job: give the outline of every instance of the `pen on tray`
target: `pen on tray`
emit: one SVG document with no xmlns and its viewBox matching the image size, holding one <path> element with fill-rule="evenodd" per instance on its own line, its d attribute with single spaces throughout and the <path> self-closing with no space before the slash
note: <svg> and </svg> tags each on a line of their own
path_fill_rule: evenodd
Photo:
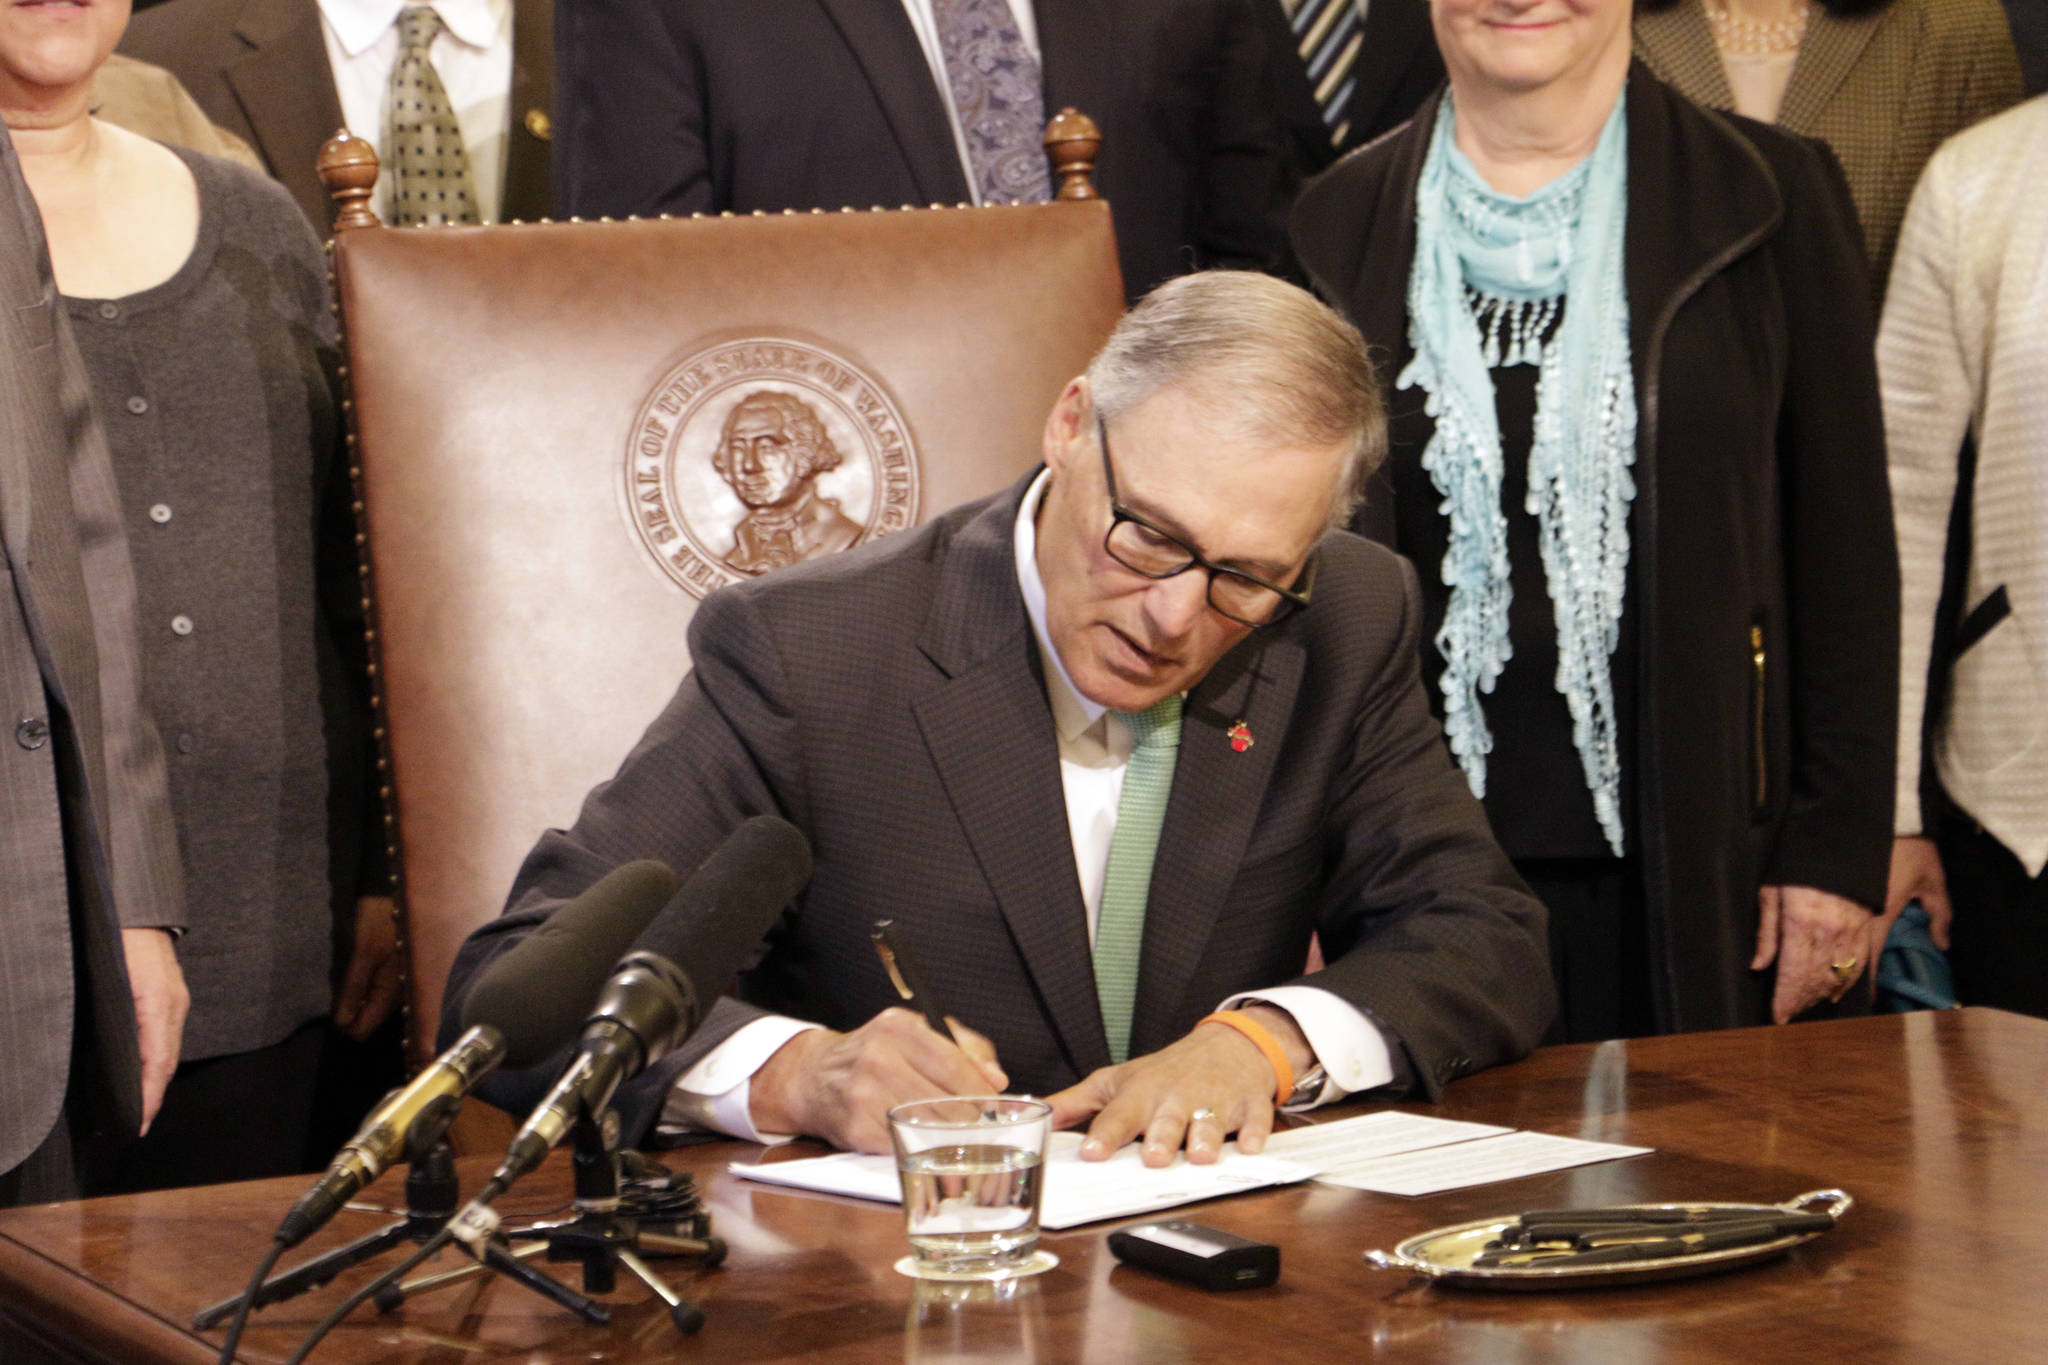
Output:
<svg viewBox="0 0 2048 1365">
<path fill-rule="evenodd" d="M 1478 1268 L 1552 1266 L 1571 1267 L 1620 1261 L 1650 1259 L 1763 1245 L 1785 1236 L 1787 1231 L 1766 1220 L 1717 1224 L 1703 1224 L 1661 1233 L 1646 1224 L 1631 1236 L 1589 1237 L 1574 1244 L 1488 1247 L 1472 1263 Z"/>
<path fill-rule="evenodd" d="M 1707 1229 L 1720 1230 L 1755 1223 L 1767 1224 L 1778 1233 L 1823 1231 L 1835 1225 L 1831 1214 L 1792 1210 L 1779 1206 L 1728 1206 L 1700 1208 L 1624 1208 L 1535 1211 L 1523 1214 L 1519 1222 L 1504 1229 L 1500 1239 L 1509 1246 L 1558 1241 L 1586 1243 L 1588 1238 L 1641 1236 L 1661 1233 L 1667 1235 Z"/>
<path fill-rule="evenodd" d="M 948 1024 L 945 1013 L 919 972 L 901 933 L 890 918 L 875 921 L 871 934 L 872 941 L 896 991 L 909 1006 L 921 1013 L 930 1027 L 956 1043 L 960 1041 Z"/>
</svg>

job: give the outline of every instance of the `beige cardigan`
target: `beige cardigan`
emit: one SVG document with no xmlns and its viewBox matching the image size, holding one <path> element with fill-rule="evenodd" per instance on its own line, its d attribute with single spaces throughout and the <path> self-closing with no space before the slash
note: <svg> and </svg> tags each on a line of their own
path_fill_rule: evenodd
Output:
<svg viewBox="0 0 2048 1365">
<path fill-rule="evenodd" d="M 234 160 L 261 174 L 267 174 L 261 161 L 243 140 L 211 123 L 193 98 L 169 71 L 116 53 L 109 56 L 95 75 L 89 99 L 91 115 L 152 140 Z"/>
<path fill-rule="evenodd" d="M 1901 219 L 1925 161 L 1947 137 L 2020 101 L 2021 77 L 2005 14 L 1998 0 L 1894 0 L 1876 11 L 1843 18 L 1816 4 L 1780 109 L 1778 126 L 1828 143 L 1842 163 L 1864 232 L 1877 299 L 1883 295 Z M 1705 107 L 1732 111 L 1735 100 L 1700 0 L 1681 0 L 1666 10 L 1638 8 L 1634 30 L 1636 54 L 1663 80 Z"/>
</svg>

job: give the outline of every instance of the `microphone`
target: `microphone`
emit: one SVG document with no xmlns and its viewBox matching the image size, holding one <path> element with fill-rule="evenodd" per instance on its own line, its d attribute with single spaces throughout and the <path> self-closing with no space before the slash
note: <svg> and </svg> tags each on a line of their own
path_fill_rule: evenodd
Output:
<svg viewBox="0 0 2048 1365">
<path fill-rule="evenodd" d="M 469 994 L 462 1016 L 467 1032 L 408 1084 L 390 1093 L 281 1223 L 276 1237 L 289 1249 L 330 1219 L 357 1192 L 401 1158 L 419 1156 L 440 1140 L 464 1096 L 501 1061 L 525 1068 L 545 1060 L 576 1036 L 591 999 L 605 981 L 612 959 L 644 930 L 678 886 L 676 875 L 660 862 L 642 860 L 614 869 L 488 966 Z"/>
<path fill-rule="evenodd" d="M 680 880 L 670 868 L 657 860 L 640 860 L 620 865 L 536 926 L 523 940 L 497 957 L 479 974 L 464 999 L 459 1020 L 464 1027 L 490 1023 L 506 1037 L 506 1066 L 517 1071 L 538 1065 L 576 1038 L 596 995 L 612 971 L 616 960 L 646 931 L 657 914 L 676 895 Z"/>
<path fill-rule="evenodd" d="M 407 1085 L 393 1092 L 373 1111 L 355 1137 L 335 1157 L 327 1173 L 299 1199 L 281 1223 L 275 1237 L 286 1249 L 296 1245 L 331 1218 L 361 1187 L 371 1182 L 401 1156 L 418 1155 L 438 1142 L 465 1094 L 505 1056 L 505 1043 L 498 1030 L 483 1024 L 468 1029 L 461 1038 Z"/>
<path fill-rule="evenodd" d="M 580 1112 L 602 1112 L 620 1086 L 673 1049 L 699 1027 L 722 985 L 739 971 L 779 915 L 809 879 L 812 864 L 808 842 L 795 827 L 775 816 L 756 816 L 741 824 L 701 865 L 615 967 L 584 1024 L 577 1055 L 516 1135 L 491 1183 L 499 1192 L 533 1169 L 569 1130 Z"/>
</svg>

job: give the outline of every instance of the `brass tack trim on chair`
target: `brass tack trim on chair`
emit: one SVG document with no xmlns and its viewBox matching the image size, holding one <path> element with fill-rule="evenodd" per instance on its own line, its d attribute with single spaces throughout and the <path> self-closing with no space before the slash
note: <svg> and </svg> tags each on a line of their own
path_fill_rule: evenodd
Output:
<svg viewBox="0 0 2048 1365">
<path fill-rule="evenodd" d="M 364 593 L 360 599 L 365 618 L 364 639 L 370 657 L 366 667 L 379 781 L 378 792 L 392 882 L 394 936 L 401 968 L 400 1025 L 408 1043 L 408 1069 L 414 1062 L 410 1047 L 415 1025 L 411 1003 L 411 967 L 407 893 L 398 823 L 390 781 L 391 757 L 384 695 L 379 682 L 381 676 L 375 583 L 367 558 L 359 553 L 367 547 L 363 476 L 355 420 L 352 368 L 344 363 L 336 368 L 342 384 L 341 409 L 353 496 L 351 506 L 356 525 L 354 540 L 359 552 L 358 576 Z M 337 206 L 335 232 L 383 226 L 369 205 L 379 170 L 377 154 L 367 142 L 342 129 L 323 146 L 316 161 L 316 172 Z M 332 306 L 346 356 L 346 319 L 341 308 L 341 264 L 334 237 L 326 245 Z"/>
</svg>

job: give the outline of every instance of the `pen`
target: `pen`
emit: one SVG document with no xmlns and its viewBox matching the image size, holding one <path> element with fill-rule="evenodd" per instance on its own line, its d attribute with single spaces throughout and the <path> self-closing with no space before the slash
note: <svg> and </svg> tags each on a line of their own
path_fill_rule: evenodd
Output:
<svg viewBox="0 0 2048 1365">
<path fill-rule="evenodd" d="M 1767 1221 L 1699 1225 L 1686 1230 L 1661 1233 L 1647 1227 L 1633 1240 L 1598 1240 L 1573 1246 L 1565 1245 L 1488 1248 L 1475 1258 L 1472 1265 L 1479 1268 L 1552 1266 L 1567 1267 L 1649 1259 L 1764 1245 L 1787 1234 Z"/>
<path fill-rule="evenodd" d="M 1791 1211 L 1775 1206 L 1750 1206 L 1720 1211 L 1720 1216 L 1681 1218 L 1635 1218 L 1625 1209 L 1584 1211 L 1591 1216 L 1586 1218 L 1525 1214 L 1520 1222 L 1503 1229 L 1500 1240 L 1509 1245 L 1531 1245 L 1541 1242 L 1578 1240 L 1583 1246 L 1587 1237 L 1677 1235 L 1681 1233 L 1762 1224 L 1775 1228 L 1778 1234 L 1827 1230 L 1836 1224 L 1830 1214 Z"/>
<path fill-rule="evenodd" d="M 871 932 L 872 941 L 896 991 L 910 1007 L 919 1011 L 932 1029 L 958 1044 L 960 1040 L 952 1032 L 943 1010 L 921 976 L 902 936 L 891 919 L 883 919 L 875 922 Z"/>
</svg>

